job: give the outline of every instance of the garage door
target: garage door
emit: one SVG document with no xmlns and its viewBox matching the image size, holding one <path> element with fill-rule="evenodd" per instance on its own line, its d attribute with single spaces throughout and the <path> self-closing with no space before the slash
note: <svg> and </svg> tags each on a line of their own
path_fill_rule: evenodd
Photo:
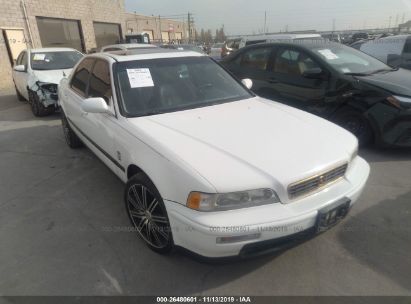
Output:
<svg viewBox="0 0 411 304">
<path fill-rule="evenodd" d="M 74 20 L 60 19 L 40 17 L 36 17 L 41 42 L 43 47 L 68 47 L 76 49 L 82 52 L 84 51 L 84 45 L 80 31 L 80 26 L 78 20 Z"/>
<path fill-rule="evenodd" d="M 119 24 L 109 23 L 93 22 L 96 40 L 97 49 L 107 45 L 116 44 L 121 43 L 122 39 L 121 38 L 121 28 Z"/>
<path fill-rule="evenodd" d="M 13 66 L 18 56 L 21 52 L 27 48 L 26 41 L 24 34 L 24 30 L 22 29 L 3 29 L 4 38 L 6 43 L 7 48 L 10 58 L 11 64 L 12 62 Z"/>
<path fill-rule="evenodd" d="M 165 42 L 169 42 L 170 38 L 169 36 L 169 32 L 161 32 L 162 41 Z"/>
</svg>

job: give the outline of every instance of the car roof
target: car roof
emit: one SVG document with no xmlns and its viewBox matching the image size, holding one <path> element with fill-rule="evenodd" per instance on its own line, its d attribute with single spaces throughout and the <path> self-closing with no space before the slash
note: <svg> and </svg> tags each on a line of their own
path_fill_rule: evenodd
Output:
<svg viewBox="0 0 411 304">
<path fill-rule="evenodd" d="M 74 51 L 79 52 L 78 50 L 71 48 L 37 48 L 33 49 L 29 49 L 30 52 L 35 53 L 40 52 L 44 53 L 49 52 L 61 52 Z"/>
<path fill-rule="evenodd" d="M 127 48 L 125 49 L 132 48 L 156 48 L 157 46 L 151 44 L 135 43 L 130 43 L 128 44 L 118 44 L 108 45 L 103 47 L 104 49 L 107 48 L 117 47 L 122 48 Z"/>
<path fill-rule="evenodd" d="M 307 49 L 314 49 L 319 47 L 333 47 L 337 46 L 340 47 L 344 47 L 344 45 L 340 43 L 326 40 L 322 40 L 316 39 L 315 38 L 311 40 L 310 39 L 306 40 L 300 40 L 280 41 L 276 41 L 265 43 L 260 43 L 247 46 L 242 49 L 249 49 L 257 47 L 268 46 L 300 46 Z"/>
<path fill-rule="evenodd" d="M 281 39 L 288 40 L 297 39 L 316 38 L 321 38 L 321 34 L 272 34 L 270 35 L 261 35 L 245 37 L 243 39 L 247 41 L 264 40 L 283 40 Z"/>
<path fill-rule="evenodd" d="M 149 49 L 134 50 L 120 51 L 116 51 L 104 53 L 97 53 L 89 55 L 94 56 L 107 58 L 108 57 L 113 59 L 119 62 L 131 61 L 140 60 L 154 59 L 169 58 L 194 57 L 205 57 L 206 55 L 197 52 L 191 51 L 187 51 L 171 49 L 155 48 Z"/>
</svg>

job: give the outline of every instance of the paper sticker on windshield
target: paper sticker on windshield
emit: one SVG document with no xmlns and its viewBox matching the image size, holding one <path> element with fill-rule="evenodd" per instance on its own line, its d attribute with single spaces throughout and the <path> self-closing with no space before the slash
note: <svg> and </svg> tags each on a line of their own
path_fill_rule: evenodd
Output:
<svg viewBox="0 0 411 304">
<path fill-rule="evenodd" d="M 155 86 L 149 69 L 147 68 L 141 68 L 139 69 L 127 69 L 127 72 L 131 88 L 151 87 Z"/>
<path fill-rule="evenodd" d="M 334 60 L 339 58 L 338 56 L 329 49 L 326 49 L 322 50 L 317 51 L 327 59 L 330 60 Z"/>
<path fill-rule="evenodd" d="M 38 53 L 34 54 L 33 60 L 36 61 L 44 61 L 45 59 L 46 54 L 43 54 Z"/>
</svg>

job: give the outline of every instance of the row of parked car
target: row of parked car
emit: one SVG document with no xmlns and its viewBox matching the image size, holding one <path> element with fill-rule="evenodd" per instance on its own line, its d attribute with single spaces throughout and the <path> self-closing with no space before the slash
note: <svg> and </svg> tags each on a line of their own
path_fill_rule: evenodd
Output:
<svg viewBox="0 0 411 304">
<path fill-rule="evenodd" d="M 410 72 L 404 69 L 409 68 L 411 41 L 409 36 L 394 36 L 368 42 L 362 46 L 364 53 L 339 44 L 321 40 L 309 35 L 286 36 L 284 42 L 259 43 L 258 37 L 243 40 L 241 49 L 227 55 L 220 63 L 240 79 L 247 78 L 253 80 L 253 91 L 260 96 L 296 107 L 336 122 L 356 135 L 363 146 L 372 143 L 387 146 L 409 146 L 411 141 L 411 131 L 409 126 Z M 57 105 L 57 87 L 60 80 L 69 74 L 72 68 L 83 55 L 74 49 L 54 48 L 24 50 L 18 58 L 13 73 L 17 93 L 20 100 L 28 100 L 35 116 L 44 116 L 54 112 Z M 146 44 L 121 44 L 102 47 L 101 52 L 115 52 L 152 49 L 158 46 Z M 198 47 L 190 45 L 172 45 L 165 48 L 180 50 L 191 50 L 202 53 Z"/>
<path fill-rule="evenodd" d="M 36 49 L 23 51 L 18 59 L 13 73 L 18 96 L 29 100 L 34 114 L 40 116 L 50 113 L 49 109 L 59 103 L 64 134 L 68 146 L 74 149 L 86 145 L 125 183 L 124 203 L 132 224 L 143 241 L 153 250 L 160 253 L 168 253 L 178 246 L 202 256 L 211 257 L 249 256 L 269 252 L 288 241 L 327 230 L 342 220 L 361 194 L 369 175 L 369 166 L 358 154 L 358 138 L 362 144 L 376 143 L 385 145 L 411 146 L 411 97 L 408 71 L 393 68 L 362 52 L 339 44 L 302 39 L 298 41 L 252 44 L 226 57 L 220 64 L 200 52 L 140 45 L 110 46 L 102 52 L 84 56 L 76 51 L 67 49 Z M 398 78 L 405 83 L 398 86 Z"/>
</svg>

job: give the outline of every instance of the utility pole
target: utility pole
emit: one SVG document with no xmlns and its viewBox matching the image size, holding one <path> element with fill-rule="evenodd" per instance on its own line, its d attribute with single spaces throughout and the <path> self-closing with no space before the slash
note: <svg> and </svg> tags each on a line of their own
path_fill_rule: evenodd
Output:
<svg viewBox="0 0 411 304">
<path fill-rule="evenodd" d="M 188 43 L 191 43 L 191 15 L 189 11 L 188 14 Z"/>
<path fill-rule="evenodd" d="M 264 28 L 264 34 L 268 33 L 267 32 L 267 13 L 265 10 Z"/>
<path fill-rule="evenodd" d="M 399 23 L 399 14 L 397 14 L 396 17 L 396 19 L 394 27 L 398 27 Z"/>
<path fill-rule="evenodd" d="M 389 18 L 389 24 L 388 29 L 390 32 L 391 27 L 392 17 L 391 15 Z"/>
<path fill-rule="evenodd" d="M 333 34 L 335 32 L 336 26 L 336 19 L 333 19 L 332 30 Z"/>
</svg>

